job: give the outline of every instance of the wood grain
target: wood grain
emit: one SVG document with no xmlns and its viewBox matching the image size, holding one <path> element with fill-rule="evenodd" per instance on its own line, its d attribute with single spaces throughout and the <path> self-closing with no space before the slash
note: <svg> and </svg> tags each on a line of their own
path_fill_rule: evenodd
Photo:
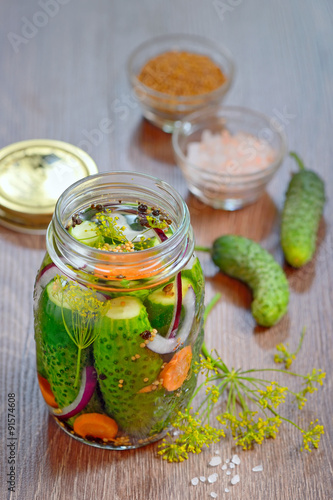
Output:
<svg viewBox="0 0 333 500">
<path fill-rule="evenodd" d="M 327 500 L 332 497 L 332 426 L 333 402 L 332 398 L 333 222 L 331 203 L 333 187 L 332 157 L 333 48 L 332 29 L 333 5 L 330 0 L 288 0 L 221 2 L 195 0 L 126 2 L 119 0 L 70 0 L 57 3 L 59 11 L 14 51 L 8 33 L 22 34 L 24 17 L 32 21 L 41 8 L 36 0 L 2 0 L 0 5 L 1 33 L 0 73 L 0 147 L 19 140 L 46 137 L 83 145 L 95 159 L 101 171 L 118 169 L 142 171 L 159 176 L 174 185 L 188 202 L 198 244 L 209 244 L 219 235 L 229 232 L 245 235 L 259 241 L 283 264 L 279 240 L 280 213 L 293 162 L 287 160 L 263 197 L 255 204 L 235 213 L 217 211 L 205 206 L 188 193 L 180 171 L 174 164 L 169 137 L 142 120 L 139 108 L 131 98 L 125 70 L 125 62 L 130 52 L 143 40 L 161 33 L 181 32 L 205 35 L 232 50 L 237 66 L 236 80 L 226 102 L 252 107 L 280 121 L 287 135 L 290 148 L 299 151 L 307 164 L 319 172 L 326 181 L 328 201 L 320 231 L 320 242 L 314 261 L 300 271 L 286 269 L 292 292 L 289 314 L 276 326 L 266 331 L 256 327 L 249 311 L 251 296 L 243 285 L 217 273 L 207 256 L 202 257 L 207 283 L 207 300 L 218 290 L 224 298 L 208 320 L 206 335 L 207 344 L 223 353 L 226 363 L 233 366 L 272 366 L 274 346 L 281 341 L 296 345 L 302 326 L 308 327 L 302 352 L 294 367 L 303 373 L 315 366 L 327 371 L 326 387 L 314 395 L 299 421 L 305 422 L 318 416 L 327 429 L 320 448 L 311 454 L 300 454 L 301 435 L 290 427 L 284 427 L 278 438 L 248 452 L 241 452 L 240 482 L 226 495 L 227 476 L 221 474 L 215 485 L 199 484 L 196 488 L 190 485 L 191 477 L 211 474 L 208 462 L 216 448 L 225 459 L 235 450 L 228 439 L 181 464 L 168 464 L 156 457 L 157 445 L 126 452 L 107 452 L 84 446 L 64 434 L 49 417 L 37 386 L 33 333 L 32 296 L 34 277 L 45 250 L 43 237 L 22 235 L 0 228 L 0 373 L 1 389 L 0 416 L 1 442 L 0 499 L 39 500 L 110 500 L 202 500 L 215 490 L 220 498 L 240 498 L 244 500 Z M 16 392 L 18 438 L 16 492 L 10 495 L 6 485 L 6 399 L 9 392 Z M 82 143 L 106 117 L 113 121 L 114 129 L 86 144 Z M 262 473 L 251 473 L 251 468 L 261 462 L 265 468 Z M 123 106 L 122 114 L 115 110 L 116 98 Z"/>
</svg>

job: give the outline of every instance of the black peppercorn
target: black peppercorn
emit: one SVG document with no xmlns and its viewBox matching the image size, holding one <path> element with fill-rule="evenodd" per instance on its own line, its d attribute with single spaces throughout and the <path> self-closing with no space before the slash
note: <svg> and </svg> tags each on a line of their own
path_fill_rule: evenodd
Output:
<svg viewBox="0 0 333 500">
<path fill-rule="evenodd" d="M 144 331 L 139 335 L 143 338 L 142 339 L 146 340 L 150 339 L 152 335 L 150 331 L 148 330 Z"/>
<path fill-rule="evenodd" d="M 145 213 L 146 212 L 148 208 L 147 205 L 143 204 L 140 204 L 138 207 L 138 212 L 143 213 Z"/>
</svg>

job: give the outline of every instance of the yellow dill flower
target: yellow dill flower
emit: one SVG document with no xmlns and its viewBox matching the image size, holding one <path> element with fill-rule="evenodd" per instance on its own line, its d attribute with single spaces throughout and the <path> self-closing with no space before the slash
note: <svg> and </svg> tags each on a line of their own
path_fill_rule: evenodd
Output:
<svg viewBox="0 0 333 500">
<path fill-rule="evenodd" d="M 280 404 L 285 402 L 286 393 L 288 392 L 288 388 L 279 386 L 276 382 L 271 382 L 271 384 L 265 388 L 267 390 L 262 390 L 258 389 L 258 394 L 262 397 L 257 401 L 263 408 L 267 408 L 268 406 L 272 406 L 276 409 Z"/>
<path fill-rule="evenodd" d="M 303 446 L 300 451 L 302 451 L 306 450 L 310 452 L 312 451 L 310 444 L 311 446 L 317 449 L 319 445 L 321 437 L 324 433 L 324 427 L 321 425 L 316 425 L 318 421 L 318 420 L 313 421 L 315 422 L 311 422 L 307 431 L 302 430 L 303 438 Z"/>
</svg>

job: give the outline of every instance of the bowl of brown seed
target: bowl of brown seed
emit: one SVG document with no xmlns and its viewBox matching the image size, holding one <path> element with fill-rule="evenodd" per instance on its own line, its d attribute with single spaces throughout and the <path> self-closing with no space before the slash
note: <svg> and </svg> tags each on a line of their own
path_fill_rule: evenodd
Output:
<svg viewBox="0 0 333 500">
<path fill-rule="evenodd" d="M 135 49 L 129 58 L 127 68 L 130 83 L 137 99 L 141 106 L 143 114 L 148 120 L 166 132 L 172 132 L 176 124 L 188 114 L 214 104 L 220 103 L 229 89 L 233 79 L 234 71 L 233 59 L 228 50 L 203 37 L 194 35 L 177 34 L 156 37 L 145 42 Z"/>
</svg>

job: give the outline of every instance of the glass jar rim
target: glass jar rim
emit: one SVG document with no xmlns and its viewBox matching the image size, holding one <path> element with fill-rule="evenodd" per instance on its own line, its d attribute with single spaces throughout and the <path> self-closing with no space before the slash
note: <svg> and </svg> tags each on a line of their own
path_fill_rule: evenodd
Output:
<svg viewBox="0 0 333 500">
<path fill-rule="evenodd" d="M 47 232 L 47 248 L 50 256 L 55 265 L 67 276 L 89 286 L 102 289 L 114 289 L 118 291 L 122 288 L 127 291 L 155 286 L 159 282 L 164 282 L 168 280 L 185 266 L 193 253 L 194 245 L 188 208 L 179 193 L 170 185 L 161 179 L 140 172 L 124 171 L 114 171 L 90 176 L 75 183 L 65 190 L 58 200 L 53 217 Z M 152 206 L 156 205 L 166 211 L 175 225 L 175 230 L 169 238 L 160 242 L 157 246 L 136 252 L 127 253 L 119 253 L 96 249 L 80 242 L 70 235 L 66 227 L 71 216 L 82 208 L 97 202 L 119 200 L 130 202 L 137 202 L 141 197 L 141 202 L 150 201 Z M 138 279 L 127 277 L 135 275 L 136 270 L 138 274 Z M 112 279 L 106 274 L 112 269 Z M 101 270 L 96 277 L 96 269 Z M 118 274 L 113 273 L 120 269 Z"/>
</svg>

